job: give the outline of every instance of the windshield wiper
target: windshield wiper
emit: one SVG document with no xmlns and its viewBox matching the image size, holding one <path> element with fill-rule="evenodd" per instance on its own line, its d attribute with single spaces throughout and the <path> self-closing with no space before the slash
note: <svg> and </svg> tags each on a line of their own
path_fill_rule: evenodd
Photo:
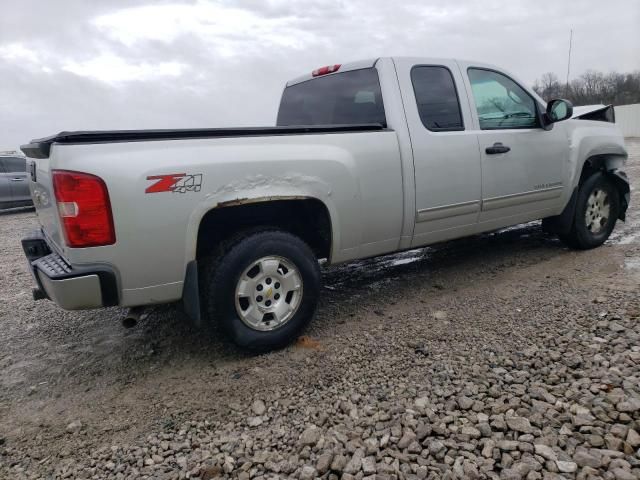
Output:
<svg viewBox="0 0 640 480">
<path fill-rule="evenodd" d="M 532 117 L 532 113 L 524 111 L 518 111 L 520 112 L 515 112 L 504 114 L 506 115 L 501 118 L 506 119 L 516 117 Z"/>
</svg>

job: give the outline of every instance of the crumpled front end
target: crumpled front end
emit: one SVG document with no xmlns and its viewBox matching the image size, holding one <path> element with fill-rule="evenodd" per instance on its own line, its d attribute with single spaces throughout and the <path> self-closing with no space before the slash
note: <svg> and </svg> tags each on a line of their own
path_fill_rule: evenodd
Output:
<svg viewBox="0 0 640 480">
<path fill-rule="evenodd" d="M 599 105 L 578 106 L 574 108 L 572 118 L 577 119 L 599 121 L 615 123 L 615 111 L 613 105 L 607 105 L 597 104 Z"/>
</svg>

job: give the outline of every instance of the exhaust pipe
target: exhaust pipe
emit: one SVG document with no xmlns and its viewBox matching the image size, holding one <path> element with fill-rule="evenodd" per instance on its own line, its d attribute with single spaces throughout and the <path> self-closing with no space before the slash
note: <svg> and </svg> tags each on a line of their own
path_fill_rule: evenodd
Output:
<svg viewBox="0 0 640 480">
<path fill-rule="evenodd" d="M 127 314 L 123 317 L 122 322 L 123 327 L 127 328 L 127 329 L 135 327 L 137 325 L 138 321 L 142 320 L 147 317 L 147 314 L 144 307 L 133 307 L 128 310 Z"/>
</svg>

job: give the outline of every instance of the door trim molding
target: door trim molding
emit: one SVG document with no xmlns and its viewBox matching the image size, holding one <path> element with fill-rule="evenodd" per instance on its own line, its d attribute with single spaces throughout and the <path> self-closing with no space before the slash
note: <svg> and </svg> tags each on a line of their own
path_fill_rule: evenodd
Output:
<svg viewBox="0 0 640 480">
<path fill-rule="evenodd" d="M 477 213 L 480 209 L 480 200 L 475 200 L 455 204 L 445 205 L 424 209 L 418 210 L 416 216 L 416 222 L 421 222 L 437 220 L 450 217 L 454 217 L 469 214 Z"/>
<path fill-rule="evenodd" d="M 482 200 L 482 210 L 484 211 L 510 207 L 527 203 L 548 200 L 560 197 L 564 189 L 563 185 L 554 187 L 529 191 L 484 199 Z"/>
</svg>

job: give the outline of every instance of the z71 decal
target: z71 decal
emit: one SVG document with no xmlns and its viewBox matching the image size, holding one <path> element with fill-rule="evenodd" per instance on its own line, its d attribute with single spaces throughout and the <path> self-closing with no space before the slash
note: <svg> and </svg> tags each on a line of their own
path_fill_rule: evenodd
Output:
<svg viewBox="0 0 640 480">
<path fill-rule="evenodd" d="M 145 193 L 150 193 L 171 192 L 175 193 L 198 192 L 201 190 L 202 182 L 202 174 L 195 174 L 178 173 L 174 174 L 170 174 L 149 176 L 146 179 L 155 182 L 145 189 Z"/>
</svg>

